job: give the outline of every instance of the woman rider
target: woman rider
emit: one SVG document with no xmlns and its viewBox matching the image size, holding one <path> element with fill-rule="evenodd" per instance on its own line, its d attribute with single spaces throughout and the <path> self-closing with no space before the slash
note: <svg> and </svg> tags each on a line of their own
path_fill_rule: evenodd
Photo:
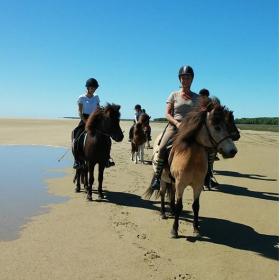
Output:
<svg viewBox="0 0 280 280">
<path fill-rule="evenodd" d="M 76 143 L 79 138 L 84 131 L 86 122 L 90 114 L 94 112 L 100 108 L 100 101 L 98 95 L 94 95 L 95 92 L 99 86 L 98 82 L 95 78 L 91 78 L 86 81 L 86 91 L 84 94 L 80 95 L 77 102 L 78 104 L 78 110 L 80 118 L 81 119 L 77 127 L 73 130 L 72 134 L 73 144 L 73 154 L 75 159 L 73 167 L 75 169 L 81 168 L 82 164 L 78 159 L 76 151 L 77 150 Z M 113 161 L 109 161 L 106 167 L 109 167 L 115 165 Z"/>
<path fill-rule="evenodd" d="M 198 101 L 199 95 L 191 91 L 191 85 L 194 77 L 194 73 L 192 67 L 185 65 L 180 68 L 178 75 L 181 85 L 181 89 L 177 91 L 171 93 L 167 99 L 166 112 L 166 117 L 169 123 L 165 130 L 160 142 L 158 159 L 155 173 L 152 180 L 151 184 L 151 188 L 156 190 L 160 190 L 160 180 L 165 161 L 164 161 L 167 143 L 174 136 L 176 132 L 179 127 L 182 120 Z"/>
</svg>

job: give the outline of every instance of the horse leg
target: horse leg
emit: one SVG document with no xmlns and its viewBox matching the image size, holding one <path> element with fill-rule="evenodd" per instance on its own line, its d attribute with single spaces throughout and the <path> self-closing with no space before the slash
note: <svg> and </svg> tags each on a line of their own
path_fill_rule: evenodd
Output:
<svg viewBox="0 0 280 280">
<path fill-rule="evenodd" d="M 160 213 L 161 219 L 167 219 L 165 211 L 166 210 L 165 207 L 165 198 L 167 183 L 166 183 L 163 181 L 161 181 L 160 196 L 161 194 L 161 215 Z"/>
<path fill-rule="evenodd" d="M 140 147 L 140 159 L 141 163 L 144 163 L 144 145 L 143 143 Z"/>
<path fill-rule="evenodd" d="M 174 184 L 170 183 L 172 184 L 168 184 L 167 187 L 168 188 L 170 188 L 170 212 L 171 216 L 174 216 L 175 214 L 175 193 Z"/>
<path fill-rule="evenodd" d="M 75 192 L 78 192 L 76 193 L 80 192 L 80 179 L 81 173 L 80 175 L 80 170 L 76 170 L 75 178 L 74 179 L 74 183 L 76 180 L 76 185 Z"/>
<path fill-rule="evenodd" d="M 193 187 L 193 191 L 194 201 L 192 205 L 192 207 L 194 215 L 193 226 L 194 232 L 194 236 L 198 237 L 199 235 L 199 219 L 198 221 L 199 215 L 199 210 L 200 206 L 199 203 L 199 199 L 201 191 L 203 188 L 203 184 L 197 187 Z"/>
<path fill-rule="evenodd" d="M 105 166 L 101 164 L 99 164 L 98 182 L 98 195 L 99 199 L 103 199 L 104 197 L 102 187 L 103 182 L 103 178 L 104 170 Z"/>
<path fill-rule="evenodd" d="M 178 184 L 178 186 L 176 182 L 176 196 L 175 213 L 175 217 L 173 225 L 171 232 L 171 237 L 174 238 L 178 238 L 179 218 L 179 217 L 182 211 L 183 207 L 182 199 L 184 190 L 184 186 L 182 184 Z"/>
<path fill-rule="evenodd" d="M 92 192 L 94 180 L 94 164 L 89 164 L 88 172 L 89 178 L 89 182 L 88 187 L 91 191 L 91 195 L 92 197 Z"/>
<path fill-rule="evenodd" d="M 92 185 L 89 185 L 88 175 L 89 171 L 89 165 L 87 165 L 87 166 L 84 170 L 84 181 L 85 189 L 87 193 L 87 199 L 88 201 L 92 201 Z"/>
</svg>

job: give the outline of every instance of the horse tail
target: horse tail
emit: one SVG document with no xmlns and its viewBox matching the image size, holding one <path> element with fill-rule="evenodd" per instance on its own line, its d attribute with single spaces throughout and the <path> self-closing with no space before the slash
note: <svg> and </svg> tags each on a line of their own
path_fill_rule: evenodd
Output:
<svg viewBox="0 0 280 280">
<path fill-rule="evenodd" d="M 160 191 L 159 190 L 155 190 L 150 187 L 148 188 L 147 188 L 143 195 L 145 199 L 150 199 L 155 192 L 155 197 L 156 199 L 159 198 L 160 194 Z"/>
</svg>

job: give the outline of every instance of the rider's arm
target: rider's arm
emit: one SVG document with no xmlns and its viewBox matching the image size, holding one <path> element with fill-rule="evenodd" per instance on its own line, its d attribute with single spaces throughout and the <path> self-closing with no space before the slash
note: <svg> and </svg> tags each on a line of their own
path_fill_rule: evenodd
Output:
<svg viewBox="0 0 280 280">
<path fill-rule="evenodd" d="M 168 102 L 166 106 L 166 117 L 169 122 L 177 127 L 179 127 L 180 123 L 176 120 L 174 119 L 173 114 L 173 104 Z"/>
<path fill-rule="evenodd" d="M 82 121 L 83 120 L 85 123 L 86 121 L 83 115 L 83 104 L 81 103 L 79 103 L 78 106 L 79 115 Z"/>
</svg>

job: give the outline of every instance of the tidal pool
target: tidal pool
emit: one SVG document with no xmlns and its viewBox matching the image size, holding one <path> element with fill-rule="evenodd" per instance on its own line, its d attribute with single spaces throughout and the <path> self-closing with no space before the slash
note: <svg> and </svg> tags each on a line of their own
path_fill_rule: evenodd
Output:
<svg viewBox="0 0 280 280">
<path fill-rule="evenodd" d="M 71 151 L 59 163 L 58 159 L 66 152 L 66 148 L 60 148 L 44 146 L 12 146 L 0 146 L 0 240 L 12 240 L 18 238 L 21 229 L 24 225 L 33 216 L 47 212 L 50 209 L 46 206 L 49 204 L 66 202 L 67 198 L 55 196 L 48 193 L 46 179 L 63 176 L 63 172 L 58 170 L 71 166 Z"/>
</svg>

